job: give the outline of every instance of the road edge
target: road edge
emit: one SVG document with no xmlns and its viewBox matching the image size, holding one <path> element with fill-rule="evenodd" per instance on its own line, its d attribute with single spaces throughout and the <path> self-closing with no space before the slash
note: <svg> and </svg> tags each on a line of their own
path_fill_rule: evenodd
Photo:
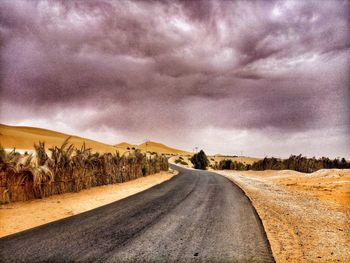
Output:
<svg viewBox="0 0 350 263">
<path fill-rule="evenodd" d="M 263 232 L 263 234 L 265 237 L 268 243 L 269 247 L 269 249 L 273 258 L 274 262 L 276 262 L 276 259 L 275 254 L 272 248 L 271 243 L 268 237 L 265 227 L 266 227 L 263 220 L 261 218 L 255 206 L 254 205 L 253 201 L 247 193 L 237 182 L 230 178 L 229 178 L 222 174 L 218 173 L 214 171 L 210 171 L 221 176 L 225 178 L 231 183 L 241 190 L 243 194 L 247 197 L 253 208 L 255 216 L 256 216 L 257 220 L 261 223 Z"/>
</svg>

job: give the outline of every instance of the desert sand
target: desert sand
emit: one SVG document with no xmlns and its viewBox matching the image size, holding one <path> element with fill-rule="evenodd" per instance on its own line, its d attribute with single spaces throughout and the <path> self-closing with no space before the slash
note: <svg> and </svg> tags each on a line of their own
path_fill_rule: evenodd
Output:
<svg viewBox="0 0 350 263">
<path fill-rule="evenodd" d="M 104 153 L 109 152 L 114 153 L 118 150 L 121 154 L 127 151 L 129 146 L 130 150 L 133 147 L 142 151 L 156 152 L 162 154 L 188 154 L 188 152 L 181 150 L 169 147 L 163 144 L 155 142 L 149 142 L 138 145 L 134 145 L 127 143 L 122 143 L 115 145 L 111 145 L 81 137 L 45 129 L 30 127 L 12 126 L 0 124 L 0 145 L 7 149 L 15 148 L 23 151 L 28 150 L 34 150 L 34 143 L 38 143 L 40 141 L 45 141 L 47 149 L 54 146 L 60 146 L 70 135 L 71 137 L 70 142 L 78 148 L 85 142 L 87 148 L 90 148 L 94 151 Z"/>
<path fill-rule="evenodd" d="M 114 202 L 147 189 L 172 178 L 178 172 L 172 171 L 167 172 L 162 172 L 133 180 L 125 183 L 96 187 L 84 190 L 78 193 L 70 193 L 52 196 L 44 199 L 38 199 L 30 201 L 13 203 L 0 205 L 0 237 L 6 236 L 12 234 L 50 222 L 74 215 Z"/>
<path fill-rule="evenodd" d="M 306 174 L 293 171 L 217 171 L 233 181 L 243 189 L 251 200 L 261 218 L 273 251 L 274 256 L 277 262 L 350 262 L 350 252 L 349 248 L 350 238 L 350 170 L 331 169 L 333 170 L 321 170 L 311 174 Z"/>
</svg>

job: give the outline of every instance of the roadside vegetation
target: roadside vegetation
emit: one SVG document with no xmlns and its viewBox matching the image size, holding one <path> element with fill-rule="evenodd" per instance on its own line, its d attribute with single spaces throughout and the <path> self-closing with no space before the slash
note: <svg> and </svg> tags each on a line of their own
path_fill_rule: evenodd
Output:
<svg viewBox="0 0 350 263">
<path fill-rule="evenodd" d="M 249 165 L 243 164 L 245 163 L 234 161 L 229 159 L 226 159 L 222 160 L 218 163 L 217 163 L 213 166 L 212 167 L 217 170 L 247 170 L 249 167 Z"/>
<path fill-rule="evenodd" d="M 257 161 L 252 164 L 246 164 L 226 159 L 221 161 L 213 166 L 214 169 L 219 170 L 258 170 L 294 170 L 299 172 L 310 173 L 314 172 L 321 169 L 350 169 L 350 163 L 344 158 L 338 159 L 340 158 L 332 159 L 334 160 L 324 157 L 318 159 L 314 157 L 310 158 L 300 155 L 292 155 L 287 159 L 280 159 L 272 157 L 270 158 L 265 157 L 264 159 Z"/>
<path fill-rule="evenodd" d="M 174 161 L 176 164 L 187 165 L 189 164 L 183 159 L 184 158 L 180 156 L 179 158 Z"/>
<path fill-rule="evenodd" d="M 166 157 L 158 154 L 148 155 L 144 154 L 137 150 L 124 155 L 120 156 L 118 152 L 114 154 L 106 153 L 101 154 L 97 152 L 93 153 L 90 149 L 85 147 L 85 143 L 80 149 L 75 148 L 73 144 L 69 144 L 69 138 L 59 147 L 54 147 L 49 149 L 50 155 L 46 151 L 44 141 L 34 145 L 35 149 L 35 156 L 31 154 L 26 154 L 22 155 L 14 150 L 8 153 L 0 146 L 0 203 L 4 203 L 12 201 L 22 201 L 70 192 L 77 192 L 83 189 L 104 185 L 124 182 L 155 173 L 168 170 L 168 162 Z"/>
<path fill-rule="evenodd" d="M 195 169 L 197 169 L 206 170 L 209 164 L 209 161 L 206 155 L 203 150 L 200 150 L 200 152 L 193 155 L 190 159 L 190 160 L 193 164 Z"/>
</svg>

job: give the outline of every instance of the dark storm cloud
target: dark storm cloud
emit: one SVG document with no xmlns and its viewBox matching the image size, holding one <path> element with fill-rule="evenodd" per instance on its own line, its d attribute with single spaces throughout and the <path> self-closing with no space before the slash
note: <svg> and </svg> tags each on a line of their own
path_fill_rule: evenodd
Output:
<svg viewBox="0 0 350 263">
<path fill-rule="evenodd" d="M 189 131 L 214 125 L 226 129 L 259 129 L 271 127 L 281 132 L 305 131 L 327 126 L 341 125 L 341 119 L 348 114 L 348 100 L 349 38 L 349 1 L 334 0 L 314 1 L 94 1 L 8 1 L 0 1 L 1 71 L 1 101 L 3 105 L 16 105 L 44 119 L 56 114 L 65 109 L 91 110 L 97 114 L 81 123 L 72 125 L 81 129 L 105 126 L 115 130 L 136 131 L 141 129 L 149 130 L 162 128 L 166 134 L 179 123 Z M 43 110 L 49 106 L 51 110 L 47 113 Z M 12 118 L 1 115 L 4 120 Z"/>
</svg>

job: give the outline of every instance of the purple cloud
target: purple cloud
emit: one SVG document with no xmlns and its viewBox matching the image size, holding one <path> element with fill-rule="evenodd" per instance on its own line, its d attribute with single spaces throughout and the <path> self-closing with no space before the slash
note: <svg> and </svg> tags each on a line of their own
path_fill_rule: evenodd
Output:
<svg viewBox="0 0 350 263">
<path fill-rule="evenodd" d="M 40 118 L 39 126 L 47 119 L 47 128 L 56 127 L 62 112 L 68 112 L 74 116 L 79 116 L 79 112 L 86 112 L 80 121 L 67 121 L 67 130 L 82 133 L 87 130 L 96 131 L 96 139 L 103 139 L 98 132 L 102 126 L 129 139 L 153 136 L 167 143 L 183 145 L 189 149 L 193 134 L 216 127 L 223 134 L 229 131 L 250 133 L 257 137 L 268 138 L 272 128 L 276 140 L 282 135 L 309 134 L 321 129 L 331 137 L 334 129 L 342 131 L 333 134 L 347 141 L 350 123 L 349 114 L 349 81 L 348 77 L 350 56 L 349 1 L 334 0 L 316 1 L 106 1 L 5 1 L 0 1 L 1 87 L 1 121 L 6 123 L 35 125 L 35 120 Z M 263 148 L 250 151 L 257 155 L 274 154 L 274 148 L 270 147 L 265 154 Z M 330 138 L 332 149 L 328 152 L 334 155 L 341 141 Z M 338 150 L 343 154 L 350 154 L 348 150 Z M 173 136 L 180 133 L 182 140 Z M 251 149 L 249 145 L 244 145 L 245 149 Z"/>
</svg>

